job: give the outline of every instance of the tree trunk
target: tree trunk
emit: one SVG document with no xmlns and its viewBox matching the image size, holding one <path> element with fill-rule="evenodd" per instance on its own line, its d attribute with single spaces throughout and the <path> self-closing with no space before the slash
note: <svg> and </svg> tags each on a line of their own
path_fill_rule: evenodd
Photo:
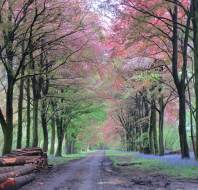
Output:
<svg viewBox="0 0 198 190">
<path fill-rule="evenodd" d="M 159 155 L 162 156 L 164 155 L 164 109 L 163 94 L 159 99 L 160 112 L 159 113 Z"/>
<path fill-rule="evenodd" d="M 173 29 L 172 44 L 173 48 L 172 61 L 172 73 L 175 85 L 176 85 L 177 90 L 179 98 L 179 136 L 180 140 L 181 154 L 182 158 L 189 158 L 189 151 L 187 139 L 186 128 L 186 115 L 185 96 L 186 74 L 187 62 L 187 53 L 189 29 L 190 21 L 189 23 L 189 18 L 187 18 L 187 26 L 185 29 L 185 37 L 183 46 L 183 50 L 182 54 L 183 58 L 183 63 L 181 77 L 179 77 L 178 72 L 178 43 L 179 39 L 178 30 L 178 7 L 177 0 L 174 0 L 174 9 L 172 13 Z"/>
<path fill-rule="evenodd" d="M 57 156 L 62 156 L 62 147 L 64 136 L 63 123 L 63 119 L 58 118 L 56 119 L 57 131 L 57 136 L 58 144 L 56 152 L 56 156 L 59 157 Z"/>
<path fill-rule="evenodd" d="M 32 141 L 33 139 L 32 146 L 34 147 L 38 147 L 38 113 L 39 99 L 41 98 L 40 91 L 41 91 L 40 87 L 40 83 L 39 83 L 36 75 L 35 75 L 31 78 L 32 82 L 32 86 L 33 98 L 33 132 L 32 136 L 33 134 L 33 137 Z M 31 68 L 33 71 L 35 68 L 35 62 L 32 49 L 32 43 L 30 46 L 30 56 L 29 54 L 30 58 Z"/>
<path fill-rule="evenodd" d="M 41 120 L 43 132 L 43 141 L 44 139 L 43 146 L 43 151 L 46 152 L 48 151 L 48 136 L 47 121 L 46 113 L 47 111 L 46 106 L 46 102 L 47 101 L 43 100 L 41 106 Z"/>
<path fill-rule="evenodd" d="M 152 153 L 157 154 L 158 152 L 157 134 L 156 119 L 156 115 L 155 102 L 154 97 L 151 104 L 151 109 L 150 124 L 150 129 L 149 133 L 150 143 L 150 147 L 152 151 Z"/>
<path fill-rule="evenodd" d="M 127 151 L 130 151 L 130 136 L 128 131 L 126 135 Z"/>
<path fill-rule="evenodd" d="M 4 137 L 3 154 L 3 155 L 6 154 L 10 153 L 12 149 L 13 133 L 13 96 L 14 82 L 11 76 L 8 75 L 8 86 L 6 96 L 6 127 L 3 128 Z"/>
<path fill-rule="evenodd" d="M 150 124 L 149 131 L 149 147 L 150 151 L 148 152 L 153 153 L 154 153 L 153 139 L 153 131 L 152 133 L 153 129 L 152 130 L 153 125 Z"/>
<path fill-rule="evenodd" d="M 30 97 L 31 99 L 30 94 L 30 80 L 28 77 L 27 82 L 27 122 L 26 126 L 27 124 L 26 128 L 27 126 L 26 131 L 26 146 L 27 148 L 30 147 L 30 134 L 31 118 L 31 109 L 30 105 L 31 107 Z"/>
<path fill-rule="evenodd" d="M 153 125 L 153 135 L 154 149 L 154 154 L 158 154 L 158 147 L 157 136 L 157 132 L 156 117 L 156 111 L 154 108 L 153 113 L 153 123 L 152 121 Z"/>
<path fill-rule="evenodd" d="M 75 141 L 76 140 L 72 139 L 71 144 L 71 154 L 74 154 L 75 152 Z"/>
<path fill-rule="evenodd" d="M 19 91 L 18 106 L 18 124 L 17 139 L 17 149 L 20 149 L 22 146 L 22 132 L 23 116 L 23 108 L 24 90 L 23 92 L 24 84 L 24 79 L 21 79 L 20 82 Z M 22 77 L 24 74 L 24 68 L 23 66 L 21 73 Z"/>
<path fill-rule="evenodd" d="M 55 149 L 55 140 L 56 130 L 55 125 L 55 121 L 54 117 L 52 117 L 51 122 L 51 139 L 50 154 L 53 155 L 54 155 Z"/>
<path fill-rule="evenodd" d="M 34 99 L 33 102 L 33 140 L 32 145 L 33 147 L 37 147 L 38 145 L 38 109 L 39 101 L 38 99 Z"/>
<path fill-rule="evenodd" d="M 196 131 L 195 148 L 195 156 L 197 160 L 198 158 L 198 0 L 192 0 L 192 12 L 193 18 L 192 16 L 193 24 L 193 35 L 194 53 L 194 77 L 195 81 L 194 85 L 195 95 L 195 115 Z"/>
<path fill-rule="evenodd" d="M 185 92 L 183 92 L 179 94 L 179 134 L 180 140 L 181 152 L 182 158 L 189 158 L 189 150 L 187 141 L 186 126 L 186 113 L 185 96 Z"/>
<path fill-rule="evenodd" d="M 6 129 L 3 134 L 4 134 L 4 141 L 3 150 L 2 154 L 4 155 L 10 153 L 12 149 L 12 145 L 13 135 L 13 129 L 9 127 L 9 128 Z"/>
<path fill-rule="evenodd" d="M 68 138 L 67 140 L 67 144 L 66 142 L 67 146 L 66 150 L 67 148 L 67 154 L 71 154 L 71 142 Z"/>
</svg>

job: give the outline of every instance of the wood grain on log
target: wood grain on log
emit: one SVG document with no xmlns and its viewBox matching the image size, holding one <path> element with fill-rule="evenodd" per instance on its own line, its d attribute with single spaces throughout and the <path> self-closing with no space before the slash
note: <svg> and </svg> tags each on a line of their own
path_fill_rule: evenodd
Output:
<svg viewBox="0 0 198 190">
<path fill-rule="evenodd" d="M 0 158 L 0 166 L 9 166 L 20 165 L 24 165 L 26 163 L 25 159 L 18 157 L 13 157 L 9 158 L 8 156 L 8 158 L 4 157 L 5 158 Z"/>
<path fill-rule="evenodd" d="M 29 174 L 34 171 L 35 167 L 32 165 L 28 165 L 30 166 L 25 166 L 22 168 L 15 171 L 11 171 L 7 173 L 3 174 L 0 174 L 0 183 L 4 182 L 5 181 L 9 178 L 22 176 L 28 174 Z"/>
<path fill-rule="evenodd" d="M 31 174 L 27 175 L 18 177 L 15 178 L 16 184 L 16 189 L 17 189 L 31 182 L 35 179 L 35 174 Z"/>
<path fill-rule="evenodd" d="M 10 190 L 17 189 L 29 183 L 35 179 L 35 174 L 29 174 L 31 175 L 27 175 L 13 178 L 8 178 L 7 180 L 0 184 L 0 190 Z"/>
<path fill-rule="evenodd" d="M 0 167 L 0 174 L 4 174 L 9 172 L 18 170 L 23 168 L 28 165 L 30 164 L 28 164 L 24 165 L 14 166 Z"/>
<path fill-rule="evenodd" d="M 48 164 L 47 153 L 43 152 L 42 149 L 38 148 L 27 148 L 25 149 L 20 149 L 12 151 L 11 153 L 6 155 L 2 157 L 0 157 L 0 190 L 11 190 L 19 188 L 24 185 L 30 182 L 35 178 L 34 171 L 45 167 L 49 165 Z"/>
</svg>

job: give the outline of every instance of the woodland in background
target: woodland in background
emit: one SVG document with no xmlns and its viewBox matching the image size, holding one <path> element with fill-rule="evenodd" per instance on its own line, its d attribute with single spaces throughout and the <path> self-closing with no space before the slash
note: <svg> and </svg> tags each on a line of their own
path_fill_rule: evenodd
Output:
<svg viewBox="0 0 198 190">
<path fill-rule="evenodd" d="M 109 41 L 115 45 L 111 55 L 118 73 L 121 75 L 125 84 L 124 95 L 125 100 L 121 102 L 115 112 L 114 116 L 121 124 L 124 130 L 124 141 L 126 142 L 127 150 L 138 150 L 142 152 L 163 155 L 165 154 L 164 135 L 164 128 L 167 124 L 165 119 L 165 114 L 169 114 L 169 116 L 176 114 L 177 118 L 174 125 L 178 125 L 178 130 L 180 146 L 179 152 L 181 152 L 182 158 L 189 158 L 190 154 L 189 152 L 193 150 L 196 160 L 198 157 L 198 70 L 198 50 L 197 46 L 198 42 L 198 0 L 193 0 L 189 1 L 183 0 L 158 0 L 154 1 L 134 0 L 122 0 L 118 3 L 108 0 L 103 8 L 111 10 L 115 14 L 117 19 L 113 26 L 112 33 L 109 37 Z M 187 113 L 189 113 L 187 126 Z M 123 96 L 123 93 L 119 95 Z"/>
<path fill-rule="evenodd" d="M 68 153 L 73 153 L 79 150 L 85 150 L 89 148 L 89 142 L 94 138 L 92 134 L 86 135 L 85 130 L 92 126 L 95 131 L 97 131 L 97 125 L 105 119 L 104 105 L 94 97 L 94 91 L 89 89 L 88 77 L 87 72 L 95 69 L 95 63 L 101 62 L 103 52 L 100 48 L 102 33 L 101 27 L 97 21 L 98 17 L 91 9 L 89 5 L 86 1 L 65 1 L 31 0 L 15 1 L 5 0 L 0 2 L 0 77 L 1 86 L 0 117 L 0 121 L 3 137 L 1 139 L 3 147 L 2 154 L 10 153 L 12 149 L 19 149 L 23 147 L 36 147 L 41 146 L 44 151 L 57 156 L 61 156 L 63 148 Z M 78 143 L 78 138 L 84 137 L 79 147 Z"/>
<path fill-rule="evenodd" d="M 167 141 L 165 132 L 169 131 L 171 137 L 168 141 L 179 140 L 179 146 L 175 151 L 181 153 L 182 158 L 189 158 L 191 150 L 198 160 L 198 0 L 121 0 L 116 2 L 112 0 L 100 1 L 73 0 L 69 1 L 31 0 L 5 0 L 0 2 L 0 81 L 1 85 L 0 120 L 3 138 L 2 154 L 5 154 L 16 148 L 41 146 L 44 151 L 57 156 L 61 156 L 63 148 L 67 154 L 95 147 L 99 148 L 117 144 L 118 134 L 125 149 L 129 151 L 138 151 L 146 153 L 164 155 L 168 149 L 174 149 Z M 173 128 L 168 127 L 171 119 Z"/>
</svg>

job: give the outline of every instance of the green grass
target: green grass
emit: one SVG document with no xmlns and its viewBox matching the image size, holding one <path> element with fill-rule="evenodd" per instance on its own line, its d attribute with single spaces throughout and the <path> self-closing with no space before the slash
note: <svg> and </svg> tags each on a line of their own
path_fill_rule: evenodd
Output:
<svg viewBox="0 0 198 190">
<path fill-rule="evenodd" d="M 91 152 L 83 152 L 75 154 L 65 154 L 61 157 L 59 157 L 49 156 L 48 159 L 49 164 L 55 165 L 59 165 L 68 163 L 69 161 L 81 159 L 85 157 L 93 151 L 89 151 Z"/>
<path fill-rule="evenodd" d="M 127 153 L 128 152 L 111 151 L 107 151 L 106 154 L 112 161 L 114 166 L 115 166 L 116 168 L 117 164 L 126 163 L 142 163 L 140 164 L 135 165 L 131 166 L 128 167 L 131 167 L 136 168 L 145 171 L 151 171 L 161 173 L 170 176 L 180 178 L 198 178 L 198 167 L 180 166 L 165 163 L 157 159 L 151 159 L 141 158 L 135 155 L 131 152 Z"/>
</svg>

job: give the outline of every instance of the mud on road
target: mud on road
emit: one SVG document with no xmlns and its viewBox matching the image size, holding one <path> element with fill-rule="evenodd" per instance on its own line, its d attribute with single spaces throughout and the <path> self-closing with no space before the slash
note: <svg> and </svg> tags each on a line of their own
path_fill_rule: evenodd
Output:
<svg viewBox="0 0 198 190">
<path fill-rule="evenodd" d="M 49 170 L 38 173 L 35 181 L 28 185 L 24 186 L 21 190 L 198 190 L 198 180 L 175 179 L 155 172 L 147 172 L 143 171 L 130 167 L 113 167 L 111 162 L 105 155 L 104 151 L 99 151 L 94 153 L 83 159 L 70 162 L 69 164 L 61 165 L 55 167 Z"/>
</svg>

